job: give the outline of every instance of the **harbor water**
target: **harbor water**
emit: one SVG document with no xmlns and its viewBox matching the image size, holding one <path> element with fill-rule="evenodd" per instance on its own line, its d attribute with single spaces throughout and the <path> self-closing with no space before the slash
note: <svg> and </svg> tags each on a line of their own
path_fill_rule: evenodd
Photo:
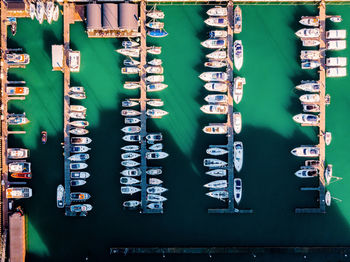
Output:
<svg viewBox="0 0 350 262">
<path fill-rule="evenodd" d="M 18 202 L 27 213 L 27 261 L 86 261 L 109 261 L 109 248 L 119 246 L 344 246 L 350 245 L 350 196 L 348 175 L 350 168 L 348 157 L 350 122 L 348 118 L 350 95 L 348 88 L 348 77 L 339 79 L 327 79 L 327 91 L 331 96 L 331 105 L 327 107 L 327 130 L 333 133 L 333 142 L 326 150 L 327 162 L 333 164 L 333 175 L 344 179 L 327 187 L 335 198 L 325 214 L 294 214 L 295 207 L 317 207 L 317 192 L 299 191 L 300 186 L 318 186 L 318 179 L 298 179 L 294 173 L 304 161 L 289 154 L 291 149 L 300 145 L 316 144 L 317 130 L 311 127 L 300 127 L 291 118 L 302 110 L 298 97 L 303 93 L 294 91 L 294 86 L 302 80 L 317 79 L 317 70 L 301 70 L 299 56 L 302 45 L 293 33 L 301 27 L 298 23 L 300 15 L 316 15 L 317 6 L 242 6 L 243 18 L 243 32 L 235 37 L 242 40 L 244 48 L 244 62 L 242 70 L 235 74 L 246 78 L 243 101 L 234 108 L 242 113 L 243 127 L 241 134 L 234 138 L 244 143 L 244 163 L 242 171 L 238 175 L 243 180 L 243 197 L 239 207 L 254 209 L 254 214 L 238 215 L 208 214 L 207 208 L 225 207 L 225 203 L 207 197 L 203 184 L 214 180 L 204 174 L 206 170 L 202 164 L 208 144 L 225 144 L 226 136 L 205 135 L 201 129 L 208 123 L 224 122 L 225 118 L 205 114 L 199 109 L 208 93 L 198 75 L 204 71 L 205 54 L 209 52 L 200 45 L 208 36 L 210 28 L 204 24 L 207 6 L 159 6 L 165 13 L 165 28 L 169 34 L 165 39 L 149 40 L 150 44 L 161 45 L 165 80 L 169 88 L 149 96 L 164 99 L 164 109 L 170 113 L 161 119 L 148 120 L 147 131 L 163 132 L 165 151 L 171 155 L 158 163 L 163 167 L 162 181 L 169 190 L 165 195 L 168 199 L 163 215 L 145 215 L 122 209 L 122 202 L 131 198 L 121 196 L 119 180 L 121 168 L 120 160 L 123 120 L 120 114 L 122 100 L 128 97 L 138 97 L 138 91 L 123 89 L 122 85 L 125 80 L 137 81 L 136 77 L 120 75 L 123 57 L 114 50 L 121 47 L 121 41 L 114 39 L 88 39 L 83 22 L 71 26 L 71 49 L 81 51 L 81 72 L 71 74 L 71 84 L 85 87 L 87 99 L 80 103 L 87 107 L 87 119 L 90 123 L 88 136 L 92 138 L 88 171 L 91 175 L 86 184 L 73 190 L 90 193 L 92 197 L 89 201 L 94 207 L 87 217 L 65 217 L 63 211 L 56 207 L 56 185 L 63 183 L 63 150 L 61 144 L 63 140 L 63 73 L 51 71 L 51 44 L 62 44 L 62 16 L 57 23 L 41 25 L 28 19 L 19 19 L 17 36 L 9 36 L 9 48 L 22 47 L 30 56 L 32 62 L 24 69 L 10 69 L 9 80 L 25 80 L 31 92 L 25 101 L 10 101 L 9 112 L 25 112 L 31 122 L 23 128 L 28 134 L 10 136 L 9 147 L 25 147 L 30 149 L 33 177 L 29 184 L 33 189 L 33 198 Z M 326 13 L 343 15 L 343 23 L 327 25 L 329 29 L 350 29 L 350 6 L 329 6 Z M 48 132 L 48 142 L 44 146 L 40 140 L 43 129 Z M 349 57 L 350 49 L 327 54 Z"/>
</svg>

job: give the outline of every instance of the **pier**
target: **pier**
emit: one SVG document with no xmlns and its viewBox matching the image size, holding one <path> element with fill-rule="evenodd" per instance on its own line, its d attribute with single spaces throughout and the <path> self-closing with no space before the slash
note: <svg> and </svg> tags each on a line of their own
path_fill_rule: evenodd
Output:
<svg viewBox="0 0 350 262">
<path fill-rule="evenodd" d="M 320 24 L 319 28 L 320 32 L 320 38 L 319 36 L 320 43 L 319 47 L 320 57 L 319 80 L 320 86 L 320 93 L 319 91 L 320 100 L 319 104 L 320 108 L 319 119 L 320 117 L 319 128 L 319 132 L 318 136 L 319 140 L 319 144 L 317 145 L 320 151 L 319 157 L 320 165 L 318 168 L 319 170 L 319 187 L 302 187 L 301 190 L 304 191 L 311 190 L 315 190 L 319 192 L 319 207 L 315 208 L 296 208 L 295 211 L 297 213 L 325 213 L 326 211 L 325 195 L 326 191 L 324 174 L 325 170 L 325 150 L 326 116 L 326 5 L 324 0 L 322 0 L 319 6 L 319 16 Z"/>
<path fill-rule="evenodd" d="M 26 244 L 25 219 L 25 216 L 19 212 L 16 212 L 10 216 L 9 223 L 9 231 L 10 235 L 9 240 L 10 240 L 9 249 L 10 254 L 9 258 L 11 262 L 25 262 Z"/>
</svg>

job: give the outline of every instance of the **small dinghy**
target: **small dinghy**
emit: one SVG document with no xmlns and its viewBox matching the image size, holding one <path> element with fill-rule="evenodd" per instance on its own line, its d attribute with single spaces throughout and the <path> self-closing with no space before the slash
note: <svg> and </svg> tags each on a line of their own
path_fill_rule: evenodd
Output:
<svg viewBox="0 0 350 262">
<path fill-rule="evenodd" d="M 164 182 L 163 181 L 157 178 L 149 178 L 149 184 L 152 185 L 160 185 Z"/>
<path fill-rule="evenodd" d="M 242 120 L 241 113 L 239 112 L 234 112 L 233 115 L 233 125 L 235 133 L 238 134 L 241 132 L 242 128 Z"/>
<path fill-rule="evenodd" d="M 222 160 L 210 158 L 207 158 L 203 160 L 203 165 L 206 167 L 217 168 L 221 167 L 225 167 L 227 164 L 228 163 Z"/>
<path fill-rule="evenodd" d="M 243 162 L 243 143 L 238 141 L 237 141 L 233 143 L 234 155 L 234 165 L 237 172 L 240 172 L 242 168 Z"/>
<path fill-rule="evenodd" d="M 228 152 L 227 150 L 222 148 L 216 147 L 211 147 L 213 148 L 208 148 L 206 151 L 207 154 L 215 156 L 227 154 Z"/>
<path fill-rule="evenodd" d="M 122 186 L 121 189 L 121 193 L 124 194 L 132 195 L 133 194 L 141 191 L 141 189 L 136 187 L 130 186 Z"/>
<path fill-rule="evenodd" d="M 121 131 L 125 133 L 131 134 L 138 133 L 142 130 L 141 129 L 139 126 L 126 126 L 122 128 Z"/>
<path fill-rule="evenodd" d="M 153 106 L 156 107 L 160 107 L 164 105 L 164 102 L 160 100 L 149 100 L 151 101 L 147 101 L 147 105 Z"/>
<path fill-rule="evenodd" d="M 160 195 L 154 194 L 147 194 L 146 199 L 147 201 L 154 202 L 163 202 L 167 200 L 168 199 Z"/>
<path fill-rule="evenodd" d="M 135 106 L 139 104 L 139 102 L 130 100 L 124 100 L 126 101 L 122 101 L 122 106 L 125 107 L 131 107 Z"/>
<path fill-rule="evenodd" d="M 235 202 L 236 202 L 238 206 L 240 202 L 242 197 L 242 180 L 239 178 L 235 178 L 234 181 L 234 196 Z"/>
<path fill-rule="evenodd" d="M 329 184 L 331 180 L 332 176 L 332 167 L 334 167 L 330 164 L 328 164 L 326 169 L 324 175 L 326 183 Z"/>
<path fill-rule="evenodd" d="M 146 172 L 146 174 L 154 176 L 152 175 L 158 175 L 162 174 L 162 169 L 160 168 L 150 168 L 152 169 L 148 169 Z"/>
<path fill-rule="evenodd" d="M 141 121 L 140 118 L 134 117 L 135 118 L 130 118 L 126 117 L 124 121 L 125 124 L 136 124 L 140 122 Z"/>
<path fill-rule="evenodd" d="M 224 200 L 228 198 L 228 192 L 225 190 L 217 190 L 215 191 L 214 191 L 206 193 L 207 196 L 221 200 Z"/>
<path fill-rule="evenodd" d="M 133 177 L 142 175 L 141 174 L 141 169 L 139 168 L 132 168 L 128 169 L 124 169 L 123 171 L 119 172 L 124 176 Z"/>
<path fill-rule="evenodd" d="M 227 170 L 225 169 L 215 169 L 213 170 L 207 171 L 206 174 L 211 176 L 218 177 L 223 177 L 227 175 Z"/>
<path fill-rule="evenodd" d="M 331 132 L 326 132 L 324 135 L 325 142 L 327 146 L 330 145 L 332 139 L 332 135 Z"/>
<path fill-rule="evenodd" d="M 217 181 L 213 181 L 204 185 L 204 187 L 212 189 L 223 189 L 227 188 L 228 185 L 227 180 L 215 180 Z"/>
<path fill-rule="evenodd" d="M 124 185 L 131 185 L 140 183 L 140 180 L 136 179 L 132 177 L 121 177 L 120 179 L 120 183 Z"/>
<path fill-rule="evenodd" d="M 243 95 L 243 86 L 246 82 L 245 78 L 237 77 L 235 78 L 234 79 L 233 94 L 235 103 L 238 104 L 239 104 L 242 99 Z"/>
<path fill-rule="evenodd" d="M 89 159 L 89 154 L 85 153 L 79 153 L 81 154 L 76 154 L 69 157 L 68 159 L 71 161 L 84 161 Z"/>
<path fill-rule="evenodd" d="M 128 208 L 134 208 L 140 205 L 142 203 L 139 201 L 134 200 L 131 200 L 123 202 L 123 207 Z"/>
<path fill-rule="evenodd" d="M 124 160 L 126 161 L 122 161 L 121 164 L 122 165 L 126 167 L 133 167 L 141 165 L 139 164 L 141 163 L 131 160 Z"/>
<path fill-rule="evenodd" d="M 146 190 L 148 194 L 160 194 L 169 190 L 165 188 L 160 186 L 150 186 L 152 187 L 148 187 Z"/>
<path fill-rule="evenodd" d="M 163 149 L 163 144 L 161 143 L 155 143 L 157 144 L 153 144 L 153 145 L 149 147 L 149 149 L 154 151 L 158 151 Z"/>
<path fill-rule="evenodd" d="M 136 151 L 140 150 L 140 147 L 137 145 L 128 145 L 121 148 L 121 149 L 125 151 Z"/>
<path fill-rule="evenodd" d="M 122 154 L 121 155 L 122 160 L 132 160 L 137 158 L 141 156 L 140 155 L 139 153 L 131 152 L 127 152 Z"/>
<path fill-rule="evenodd" d="M 86 129 L 82 128 L 73 128 L 75 129 L 71 129 L 70 128 L 69 133 L 76 135 L 85 135 L 89 133 L 90 132 Z"/>
</svg>

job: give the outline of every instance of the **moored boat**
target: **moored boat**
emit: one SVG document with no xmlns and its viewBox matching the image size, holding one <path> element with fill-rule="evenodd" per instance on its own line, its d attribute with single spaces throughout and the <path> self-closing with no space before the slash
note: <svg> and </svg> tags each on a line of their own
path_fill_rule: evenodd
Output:
<svg viewBox="0 0 350 262">
<path fill-rule="evenodd" d="M 10 96 L 12 95 L 16 95 L 25 96 L 29 94 L 29 88 L 27 87 L 13 87 L 7 86 L 6 89 L 6 94 Z"/>
<path fill-rule="evenodd" d="M 218 38 L 223 37 L 221 38 L 227 37 L 227 31 L 223 30 L 213 30 L 209 32 L 209 37 L 212 38 Z"/>
<path fill-rule="evenodd" d="M 81 186 L 86 184 L 86 182 L 87 181 L 78 179 L 76 180 L 71 180 L 70 184 L 72 185 L 70 186 Z"/>
<path fill-rule="evenodd" d="M 233 20 L 234 24 L 234 33 L 237 34 L 241 32 L 242 30 L 242 13 L 241 8 L 237 5 L 234 10 L 234 16 Z"/>
<path fill-rule="evenodd" d="M 154 20 L 152 20 L 147 23 L 146 24 L 147 27 L 154 29 L 160 29 L 164 28 L 164 24 L 165 23 Z"/>
<path fill-rule="evenodd" d="M 122 86 L 126 89 L 137 89 L 141 87 L 140 83 L 138 82 L 124 82 L 126 83 Z"/>
<path fill-rule="evenodd" d="M 29 151 L 28 149 L 20 148 L 8 148 L 7 151 L 7 155 L 9 159 L 21 159 L 28 158 L 29 156 Z"/>
<path fill-rule="evenodd" d="M 122 106 L 125 107 L 131 107 L 139 105 L 139 102 L 137 101 L 128 100 L 124 100 L 123 102 L 122 100 Z"/>
<path fill-rule="evenodd" d="M 227 103 L 228 99 L 227 95 L 217 94 L 213 94 L 215 95 L 207 95 L 204 99 L 206 102 L 211 103 Z"/>
<path fill-rule="evenodd" d="M 293 115 L 293 120 L 298 123 L 308 125 L 318 125 L 319 121 L 320 121 L 319 116 L 318 116 L 311 114 L 299 114 L 294 116 Z"/>
<path fill-rule="evenodd" d="M 158 118 L 164 116 L 168 114 L 168 112 L 164 110 L 158 109 L 147 109 L 146 114 L 147 116 L 152 117 Z"/>
<path fill-rule="evenodd" d="M 121 111 L 121 115 L 124 116 L 137 116 L 142 114 L 138 111 L 130 109 L 125 109 Z"/>
<path fill-rule="evenodd" d="M 128 185 L 139 184 L 140 182 L 141 181 L 132 177 L 128 176 L 129 177 L 121 177 L 120 179 L 120 183 L 124 185 Z"/>
<path fill-rule="evenodd" d="M 136 117 L 127 117 L 124 119 L 124 123 L 127 124 L 135 124 L 140 122 L 141 121 L 140 118 Z"/>
<path fill-rule="evenodd" d="M 139 166 L 140 164 L 140 163 L 133 160 L 124 160 L 126 161 L 122 161 L 121 164 L 122 165 L 126 167 L 132 167 Z"/>
<path fill-rule="evenodd" d="M 149 188 L 148 186 L 146 190 L 148 194 L 160 194 L 164 192 L 168 191 L 168 189 L 160 186 L 150 186 Z"/>
<path fill-rule="evenodd" d="M 123 48 L 121 49 L 115 50 L 119 53 L 126 56 L 133 57 L 139 57 L 140 55 L 140 49 L 138 48 Z"/>
<path fill-rule="evenodd" d="M 149 147 L 149 149 L 154 151 L 158 151 L 163 149 L 163 144 L 161 143 L 155 143 L 157 144 L 153 144 L 153 145 Z"/>
<path fill-rule="evenodd" d="M 295 87 L 296 89 L 305 91 L 310 92 L 320 92 L 320 85 L 318 81 L 302 81 L 300 85 L 298 85 Z"/>
<path fill-rule="evenodd" d="M 149 100 L 151 101 L 147 101 L 147 105 L 153 106 L 155 107 L 159 107 L 164 105 L 164 102 L 160 100 Z"/>
<path fill-rule="evenodd" d="M 326 205 L 329 206 L 331 205 L 331 201 L 332 197 L 331 196 L 330 191 L 326 191 L 325 198 L 324 200 Z"/>
<path fill-rule="evenodd" d="M 318 103 L 320 102 L 320 98 L 319 94 L 307 94 L 300 96 L 299 99 L 302 103 Z"/>
<path fill-rule="evenodd" d="M 149 178 L 149 185 L 160 185 L 164 182 L 163 181 L 157 178 Z"/>
<path fill-rule="evenodd" d="M 64 201 L 65 199 L 64 194 L 65 196 L 65 191 L 63 185 L 58 185 L 57 190 L 56 197 L 57 207 L 59 208 L 63 208 L 65 205 L 65 201 Z"/>
<path fill-rule="evenodd" d="M 147 53 L 154 54 L 152 55 L 157 55 L 161 54 L 161 47 L 153 46 L 149 47 L 147 47 Z"/>
<path fill-rule="evenodd" d="M 140 65 L 140 61 L 138 61 L 130 57 L 130 58 L 125 59 L 123 62 L 124 65 L 127 66 L 136 66 Z"/>
<path fill-rule="evenodd" d="M 227 62 L 223 60 L 219 61 L 221 60 L 210 60 L 212 61 L 205 62 L 204 65 L 206 67 L 213 68 L 218 69 L 216 68 L 221 68 L 227 66 Z"/>
<path fill-rule="evenodd" d="M 234 187 L 234 196 L 235 202 L 236 202 L 238 206 L 240 202 L 242 197 L 242 180 L 239 178 L 235 178 L 233 182 L 234 182 L 233 189 Z"/>
<path fill-rule="evenodd" d="M 210 147 L 212 148 L 208 148 L 206 151 L 207 154 L 215 156 L 227 154 L 228 152 L 227 150 L 219 147 Z"/>
<path fill-rule="evenodd" d="M 146 159 L 150 160 L 159 159 L 163 159 L 169 156 L 169 154 L 165 152 L 146 152 Z"/>
<path fill-rule="evenodd" d="M 217 181 L 213 181 L 204 185 L 204 187 L 212 189 L 222 189 L 227 188 L 228 185 L 227 180 L 215 180 Z"/>
<path fill-rule="evenodd" d="M 11 199 L 9 198 L 17 199 L 26 198 L 30 198 L 32 195 L 32 189 L 28 187 L 10 187 L 6 189 L 6 198 Z"/>
<path fill-rule="evenodd" d="M 89 154 L 85 153 L 81 153 L 79 154 L 75 154 L 69 157 L 68 159 L 72 161 L 84 161 L 89 159 Z"/>
<path fill-rule="evenodd" d="M 69 116 L 70 118 L 81 119 L 85 119 L 86 117 L 86 113 L 84 112 L 73 112 L 75 111 L 71 112 L 70 111 Z"/>
<path fill-rule="evenodd" d="M 163 74 L 163 67 L 161 66 L 147 66 L 146 69 L 146 73 L 153 74 Z"/>
<path fill-rule="evenodd" d="M 242 168 L 243 162 L 243 143 L 239 141 L 235 141 L 233 145 L 234 155 L 234 165 L 237 172 L 240 172 Z"/>
<path fill-rule="evenodd" d="M 147 84 L 146 87 L 147 92 L 155 92 L 160 91 L 168 87 L 169 86 L 163 83 L 154 83 L 152 84 Z"/>
<path fill-rule="evenodd" d="M 146 77 L 146 81 L 150 83 L 159 83 L 164 81 L 164 76 L 162 75 L 151 75 Z"/>
<path fill-rule="evenodd" d="M 207 158 L 203 160 L 203 165 L 206 167 L 217 168 L 221 167 L 225 167 L 227 164 L 228 163 L 222 160 L 211 158 Z"/>
<path fill-rule="evenodd" d="M 91 211 L 93 207 L 91 206 L 93 205 L 87 204 L 78 204 L 76 205 L 71 205 L 70 207 L 70 211 L 73 212 L 79 213 L 80 212 L 86 212 Z"/>
<path fill-rule="evenodd" d="M 29 162 L 12 162 L 8 164 L 8 171 L 11 172 L 16 173 L 31 172 L 31 163 Z"/>
<path fill-rule="evenodd" d="M 319 18 L 317 17 L 303 16 L 302 16 L 300 21 L 299 19 L 299 23 L 306 26 L 311 26 L 315 27 L 319 26 Z"/>
<path fill-rule="evenodd" d="M 141 139 L 140 135 L 126 135 L 122 137 L 123 140 L 127 142 L 137 142 L 141 141 Z"/>
<path fill-rule="evenodd" d="M 70 163 L 70 169 L 73 170 L 81 170 L 86 168 L 89 166 L 85 163 L 81 162 L 82 163 Z"/>
<path fill-rule="evenodd" d="M 315 60 L 320 59 L 320 51 L 314 50 L 302 50 L 300 56 L 301 59 L 303 60 L 307 59 L 311 60 Z"/>
<path fill-rule="evenodd" d="M 209 81 L 220 82 L 227 81 L 228 77 L 228 74 L 224 72 L 203 72 L 199 77 L 201 80 L 209 82 Z"/>
<path fill-rule="evenodd" d="M 36 16 L 36 9 L 35 4 L 31 2 L 29 7 L 31 8 L 29 8 L 30 18 L 33 20 Z"/>
<path fill-rule="evenodd" d="M 32 173 L 30 172 L 21 172 L 19 173 L 12 173 L 11 176 L 12 178 L 23 179 L 31 179 L 32 177 Z"/>
<path fill-rule="evenodd" d="M 139 201 L 134 200 L 131 200 L 123 202 L 123 207 L 128 208 L 134 208 L 140 205 L 142 203 Z"/>
<path fill-rule="evenodd" d="M 79 120 L 75 121 L 69 122 L 69 124 L 75 127 L 81 128 L 85 128 L 85 127 L 89 126 L 89 122 L 87 121 L 80 121 Z"/>
<path fill-rule="evenodd" d="M 69 91 L 72 92 L 80 93 L 84 93 L 85 91 L 84 87 L 80 86 L 73 86 L 69 88 Z"/>
<path fill-rule="evenodd" d="M 234 100 L 236 104 L 239 104 L 242 99 L 243 95 L 243 86 L 246 82 L 245 78 L 237 77 L 235 78 L 234 79 L 233 94 Z"/>
<path fill-rule="evenodd" d="M 131 152 L 125 152 L 127 153 L 123 153 L 121 156 L 122 159 L 125 160 L 132 160 L 137 158 L 141 156 L 140 155 L 139 153 Z"/>
<path fill-rule="evenodd" d="M 159 38 L 164 37 L 168 35 L 168 34 L 163 28 L 161 29 L 153 29 L 147 30 L 147 35 L 151 37 Z"/>
<path fill-rule="evenodd" d="M 235 66 L 238 71 L 240 70 L 243 64 L 243 48 L 242 41 L 240 40 L 236 40 L 233 45 L 233 49 L 234 63 Z"/>
<path fill-rule="evenodd" d="M 320 36 L 320 32 L 318 28 L 304 28 L 299 30 L 295 33 L 298 37 L 303 38 L 318 38 Z"/>
<path fill-rule="evenodd" d="M 42 24 L 44 19 L 45 11 L 44 3 L 40 1 L 37 1 L 36 4 L 36 17 L 40 24 Z"/>
<path fill-rule="evenodd" d="M 320 112 L 320 106 L 316 104 L 303 104 L 303 112 L 307 112 L 305 113 L 312 112 Z"/>
<path fill-rule="evenodd" d="M 126 126 L 122 128 L 121 131 L 125 133 L 130 134 L 139 133 L 141 130 L 142 129 L 138 126 Z"/>
<path fill-rule="evenodd" d="M 300 178 L 310 178 L 318 176 L 318 169 L 312 168 L 306 168 L 308 169 L 303 169 L 299 170 L 296 172 L 295 173 L 296 176 Z"/>
<path fill-rule="evenodd" d="M 227 16 L 227 8 L 220 6 L 216 6 L 212 8 L 211 8 L 206 12 L 208 16 Z"/>
<path fill-rule="evenodd" d="M 227 51 L 217 50 L 213 52 L 206 55 L 206 58 L 211 59 L 219 60 L 226 59 L 227 56 L 227 52 L 225 52 Z"/>
<path fill-rule="evenodd" d="M 70 195 L 72 201 L 85 201 L 89 199 L 90 199 L 91 195 L 87 193 L 83 192 L 72 192 Z"/>
<path fill-rule="evenodd" d="M 137 151 L 141 148 L 137 145 L 128 145 L 121 148 L 121 149 L 125 151 Z"/>
<path fill-rule="evenodd" d="M 160 168 L 151 168 L 147 170 L 146 169 L 146 174 L 154 176 L 152 175 L 158 175 L 162 174 L 162 169 Z"/>
<path fill-rule="evenodd" d="M 53 21 L 56 21 L 54 22 L 58 21 L 59 15 L 59 5 L 56 5 L 54 9 L 53 16 Z"/>
<path fill-rule="evenodd" d="M 54 7 L 55 9 L 54 2 L 52 1 L 47 1 L 46 4 L 45 12 L 47 21 L 50 25 L 51 24 L 53 19 Z"/>
<path fill-rule="evenodd" d="M 209 82 L 204 85 L 204 86 L 206 90 L 211 91 L 222 92 L 226 92 L 228 87 L 228 84 L 227 83 L 213 82 Z"/>
<path fill-rule="evenodd" d="M 233 112 L 233 127 L 236 134 L 239 134 L 241 132 L 242 126 L 242 117 L 240 112 Z"/>
<path fill-rule="evenodd" d="M 8 125 L 22 125 L 26 124 L 30 122 L 25 116 L 25 114 L 9 114 L 8 117 Z"/>
<path fill-rule="evenodd" d="M 71 137 L 71 144 L 78 144 L 82 145 L 91 143 L 92 141 L 92 139 L 88 137 Z"/>
<path fill-rule="evenodd" d="M 330 144 L 332 140 L 332 133 L 330 132 L 325 132 L 324 137 L 325 142 L 327 146 L 330 145 Z"/>
<path fill-rule="evenodd" d="M 301 64 L 301 68 L 304 69 L 314 69 L 320 66 L 321 65 L 319 61 L 311 60 L 302 60 Z"/>
<path fill-rule="evenodd" d="M 80 171 L 72 171 L 74 172 L 70 172 L 70 177 L 73 179 L 86 179 L 90 177 L 90 174 L 88 172 Z"/>
<path fill-rule="evenodd" d="M 207 104 L 209 105 L 204 105 L 200 108 L 201 110 L 202 111 L 207 114 L 227 114 L 228 110 L 228 106 L 226 105 L 221 105 L 211 104 Z"/>
<path fill-rule="evenodd" d="M 163 12 L 159 10 L 156 10 L 155 8 L 151 10 L 146 13 L 146 16 L 154 19 L 163 19 L 165 17 L 164 12 Z"/>
<path fill-rule="evenodd" d="M 306 47 L 310 47 L 317 46 L 320 44 L 320 41 L 315 39 L 302 39 L 302 45 Z"/>
<path fill-rule="evenodd" d="M 150 61 L 149 60 L 148 64 L 154 66 L 158 66 L 162 65 L 162 60 L 160 59 L 154 59 Z"/>
<path fill-rule="evenodd" d="M 123 176 L 130 176 L 128 177 L 140 176 L 141 174 L 141 169 L 139 168 L 131 168 L 129 169 L 124 169 L 124 170 L 120 172 Z"/>
<path fill-rule="evenodd" d="M 147 143 L 152 144 L 155 142 L 163 141 L 162 140 L 163 138 L 161 133 L 151 133 L 146 136 Z"/>
<path fill-rule="evenodd" d="M 86 129 L 82 128 L 73 128 L 75 129 L 71 129 L 70 128 L 69 133 L 76 135 L 85 135 L 89 133 L 90 132 Z"/>
<path fill-rule="evenodd" d="M 299 146 L 301 147 L 294 148 L 291 152 L 293 155 L 301 157 L 318 157 L 320 152 L 319 148 L 315 146 Z"/>
<path fill-rule="evenodd" d="M 133 186 L 122 186 L 121 189 L 121 193 L 123 194 L 127 194 L 131 195 L 133 194 L 141 191 L 141 189 Z"/>
<path fill-rule="evenodd" d="M 326 183 L 329 184 L 331 180 L 332 176 L 332 169 L 333 165 L 329 164 L 328 164 L 325 171 L 324 175 Z"/>
<path fill-rule="evenodd" d="M 79 105 L 70 105 L 70 111 L 83 112 L 87 111 L 86 110 L 86 107 Z"/>
<path fill-rule="evenodd" d="M 227 172 L 227 170 L 225 169 L 216 169 L 208 171 L 207 170 L 206 174 L 211 176 L 218 177 L 222 177 L 226 176 Z"/>
<path fill-rule="evenodd" d="M 154 194 L 147 194 L 146 199 L 147 201 L 154 202 L 163 202 L 167 200 L 168 199 L 160 195 Z"/>
<path fill-rule="evenodd" d="M 139 74 L 140 70 L 140 68 L 136 67 L 125 67 L 121 68 L 121 73 L 124 74 Z"/>
<path fill-rule="evenodd" d="M 201 41 L 201 45 L 206 48 L 215 49 L 226 48 L 227 44 L 226 40 L 227 39 L 223 38 L 212 39 L 211 38 L 206 40 L 202 42 Z"/>
<path fill-rule="evenodd" d="M 213 191 L 206 193 L 207 196 L 221 200 L 224 200 L 228 198 L 228 191 L 224 190 L 215 190 L 217 191 Z"/>
<path fill-rule="evenodd" d="M 140 44 L 137 42 L 129 40 L 124 41 L 122 42 L 122 46 L 125 48 L 131 48 L 138 47 Z"/>
<path fill-rule="evenodd" d="M 87 94 L 83 93 L 70 92 L 69 95 L 69 97 L 74 99 L 81 100 L 86 99 L 86 95 Z"/>
<path fill-rule="evenodd" d="M 207 126 L 206 125 L 203 129 L 203 133 L 204 132 L 208 134 L 227 134 L 227 126 L 220 124 L 212 124 Z"/>
<path fill-rule="evenodd" d="M 335 16 L 331 16 L 330 18 L 330 21 L 337 23 L 342 22 L 342 17 L 339 15 Z"/>
<path fill-rule="evenodd" d="M 210 17 L 204 21 L 207 25 L 212 26 L 219 27 L 223 28 L 228 26 L 228 22 L 227 18 L 223 17 Z"/>
</svg>

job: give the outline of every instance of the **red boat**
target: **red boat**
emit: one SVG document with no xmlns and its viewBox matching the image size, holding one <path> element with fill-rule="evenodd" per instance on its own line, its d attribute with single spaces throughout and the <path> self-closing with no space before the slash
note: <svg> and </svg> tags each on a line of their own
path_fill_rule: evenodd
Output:
<svg viewBox="0 0 350 262">
<path fill-rule="evenodd" d="M 43 144 L 46 144 L 47 140 L 47 132 L 45 131 L 43 131 L 41 132 L 42 136 L 41 140 Z"/>
<path fill-rule="evenodd" d="M 22 173 L 13 173 L 12 172 L 11 177 L 15 178 L 24 179 L 31 179 L 32 177 L 32 173 L 30 172 L 26 172 Z"/>
</svg>

